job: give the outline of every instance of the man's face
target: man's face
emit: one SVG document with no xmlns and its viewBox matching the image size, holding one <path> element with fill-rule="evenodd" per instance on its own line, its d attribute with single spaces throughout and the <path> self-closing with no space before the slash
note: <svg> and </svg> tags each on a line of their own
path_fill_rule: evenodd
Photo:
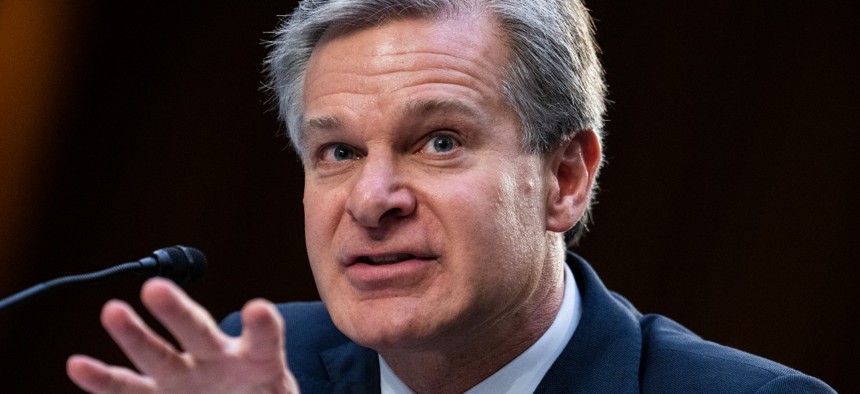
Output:
<svg viewBox="0 0 860 394">
<path fill-rule="evenodd" d="M 486 19 L 461 14 L 455 18 L 394 20 L 377 27 L 324 36 L 311 57 L 305 85 L 305 189 L 304 200 L 307 247 L 317 286 L 337 326 L 354 341 L 377 350 L 447 345 L 472 340 L 467 336 L 497 331 L 515 315 L 529 314 L 540 286 L 553 269 L 546 258 L 552 238 L 545 228 L 546 184 L 551 172 L 541 156 L 524 153 L 521 148 L 521 129 L 518 119 L 501 94 L 501 80 L 508 53 L 494 25 Z"/>
</svg>

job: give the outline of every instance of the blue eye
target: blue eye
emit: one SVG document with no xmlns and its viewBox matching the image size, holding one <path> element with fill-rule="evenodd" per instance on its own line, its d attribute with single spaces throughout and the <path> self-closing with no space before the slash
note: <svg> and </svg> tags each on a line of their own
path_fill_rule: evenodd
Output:
<svg viewBox="0 0 860 394">
<path fill-rule="evenodd" d="M 438 135 L 440 136 L 435 136 L 430 139 L 425 146 L 424 149 L 432 153 L 446 153 L 451 151 L 456 148 L 458 144 L 451 136 L 443 135 Z"/>
<path fill-rule="evenodd" d="M 350 160 L 354 160 L 358 158 L 358 157 L 354 149 L 346 144 L 338 143 L 339 144 L 334 144 L 326 148 L 323 155 L 325 160 L 340 161 Z"/>
</svg>

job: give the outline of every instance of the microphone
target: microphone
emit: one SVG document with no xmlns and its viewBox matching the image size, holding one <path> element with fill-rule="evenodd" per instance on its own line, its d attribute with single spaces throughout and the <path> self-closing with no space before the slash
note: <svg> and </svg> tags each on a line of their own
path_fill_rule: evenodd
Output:
<svg viewBox="0 0 860 394">
<path fill-rule="evenodd" d="M 181 286 L 196 280 L 204 275 L 207 263 L 204 254 L 195 248 L 177 245 L 156 250 L 149 256 L 136 261 L 121 264 L 96 272 L 62 277 L 38 284 L 4 299 L 0 301 L 0 313 L 18 304 L 31 300 L 41 294 L 53 289 L 70 285 L 89 283 L 131 272 L 141 273 L 149 277 L 159 276 L 170 279 Z"/>
</svg>

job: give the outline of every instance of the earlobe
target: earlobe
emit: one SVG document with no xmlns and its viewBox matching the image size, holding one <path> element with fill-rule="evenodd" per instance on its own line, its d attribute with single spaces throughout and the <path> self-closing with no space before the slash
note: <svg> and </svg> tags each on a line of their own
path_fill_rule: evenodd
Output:
<svg viewBox="0 0 860 394">
<path fill-rule="evenodd" d="M 561 233 L 571 229 L 582 217 L 585 213 L 591 200 L 591 190 L 602 159 L 600 141 L 595 132 L 591 130 L 581 130 L 573 138 L 558 147 L 556 151 L 550 154 L 548 173 L 548 184 L 546 222 L 547 230 Z"/>
</svg>

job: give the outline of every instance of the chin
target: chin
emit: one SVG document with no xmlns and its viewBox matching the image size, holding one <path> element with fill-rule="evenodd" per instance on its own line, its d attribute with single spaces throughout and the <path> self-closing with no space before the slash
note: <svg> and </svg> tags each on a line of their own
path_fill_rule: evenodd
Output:
<svg viewBox="0 0 860 394">
<path fill-rule="evenodd" d="M 439 331 L 437 325 L 431 324 L 434 320 L 429 316 L 422 316 L 422 308 L 416 304 L 415 299 L 405 301 L 401 300 L 376 300 L 358 305 L 347 310 L 345 316 L 332 316 L 335 324 L 345 335 L 358 344 L 379 351 L 386 349 L 403 349 L 416 348 L 431 342 L 435 332 Z"/>
</svg>

